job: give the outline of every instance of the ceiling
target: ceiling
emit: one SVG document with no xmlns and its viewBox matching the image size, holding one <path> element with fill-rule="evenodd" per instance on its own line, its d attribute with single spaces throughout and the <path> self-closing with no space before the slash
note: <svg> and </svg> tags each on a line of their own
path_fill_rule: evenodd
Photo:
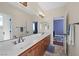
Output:
<svg viewBox="0 0 79 59">
<path fill-rule="evenodd" d="M 65 2 L 41 2 L 37 3 L 39 4 L 39 6 L 43 9 L 41 10 L 48 11 L 52 9 L 60 7 L 65 5 L 67 3 Z"/>
<path fill-rule="evenodd" d="M 36 7 L 40 7 L 43 11 L 46 11 L 49 12 L 51 10 L 63 6 L 66 4 L 66 2 L 30 2 L 31 5 L 30 6 L 33 6 L 33 9 L 31 9 L 29 7 L 28 8 L 26 8 L 18 4 L 19 4 L 14 2 L 14 3 L 13 2 L 9 4 L 14 5 L 17 8 L 21 9 L 22 10 L 32 15 L 34 15 L 35 14 L 35 12 L 33 12 L 33 10 L 34 8 L 36 8 Z M 34 3 L 34 4 L 31 3 Z M 35 3 L 37 3 L 35 4 Z M 35 5 L 34 4 L 35 4 Z M 37 4 L 37 5 L 36 5 Z M 34 6 L 33 5 L 34 5 Z M 38 9 L 37 9 L 38 10 Z"/>
</svg>

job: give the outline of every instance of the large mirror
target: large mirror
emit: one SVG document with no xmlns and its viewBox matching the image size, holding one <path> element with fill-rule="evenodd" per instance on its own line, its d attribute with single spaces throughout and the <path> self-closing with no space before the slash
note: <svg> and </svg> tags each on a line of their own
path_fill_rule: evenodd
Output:
<svg viewBox="0 0 79 59">
<path fill-rule="evenodd" d="M 17 7 L 17 4 L 16 7 L 15 7 L 9 3 L 6 2 L 4 3 L 1 2 L 0 5 L 0 43 L 2 41 L 11 40 L 15 39 L 21 36 L 29 36 L 27 35 L 37 34 L 41 32 L 47 32 L 49 28 L 49 24 L 46 22 L 39 22 L 41 21 L 37 19 L 36 21 L 36 17 L 38 17 L 34 15 L 36 14 L 33 14 L 31 10 L 27 9 L 25 10 L 27 11 L 22 10 L 24 9 L 19 6 Z M 30 13 L 27 12 L 28 10 L 29 12 Z"/>
<path fill-rule="evenodd" d="M 20 36 L 27 36 L 27 35 L 31 35 L 31 34 L 37 34 L 41 32 L 42 33 L 42 32 L 47 32 L 49 30 L 49 24 L 47 22 L 39 22 L 39 21 L 36 22 L 36 21 L 31 21 L 31 20 L 28 20 L 28 22 L 26 20 L 25 25 L 24 22 L 21 22 L 22 20 L 19 21 L 18 19 L 17 22 L 14 20 L 14 18 L 11 16 L 7 14 L 2 13 L 0 14 L 0 41 L 4 41 L 4 40 L 11 40 L 20 37 Z M 16 22 L 16 23 L 15 23 Z M 20 23 L 19 23 L 20 22 Z"/>
</svg>

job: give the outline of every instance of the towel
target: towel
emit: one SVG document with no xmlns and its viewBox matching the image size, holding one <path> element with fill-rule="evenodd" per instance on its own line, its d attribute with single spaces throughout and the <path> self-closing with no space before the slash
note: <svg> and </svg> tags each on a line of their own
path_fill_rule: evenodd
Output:
<svg viewBox="0 0 79 59">
<path fill-rule="evenodd" d="M 74 45 L 75 43 L 74 44 L 75 40 L 75 26 L 76 25 L 72 24 L 70 26 L 70 32 L 68 38 L 68 44 L 70 45 Z"/>
</svg>

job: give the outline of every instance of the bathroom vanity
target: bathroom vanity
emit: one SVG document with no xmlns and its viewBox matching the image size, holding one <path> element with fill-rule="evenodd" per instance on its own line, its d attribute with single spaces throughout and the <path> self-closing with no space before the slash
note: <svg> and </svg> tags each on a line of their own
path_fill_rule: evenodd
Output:
<svg viewBox="0 0 79 59">
<path fill-rule="evenodd" d="M 18 55 L 21 56 L 40 56 L 44 55 L 44 53 L 46 50 L 50 42 L 50 35 L 48 35 L 48 36 L 44 38 L 40 41 L 38 42 L 34 45 L 28 49 L 27 49 L 23 52 L 20 54 Z"/>
<path fill-rule="evenodd" d="M 3 41 L 0 42 L 0 56 L 40 56 L 44 55 L 44 53 L 46 50 L 50 42 L 50 33 L 37 33 L 39 34 L 34 34 L 27 36 L 23 37 L 24 41 L 18 42 L 19 38 L 11 40 Z M 15 43 L 16 41 L 16 45 Z"/>
</svg>

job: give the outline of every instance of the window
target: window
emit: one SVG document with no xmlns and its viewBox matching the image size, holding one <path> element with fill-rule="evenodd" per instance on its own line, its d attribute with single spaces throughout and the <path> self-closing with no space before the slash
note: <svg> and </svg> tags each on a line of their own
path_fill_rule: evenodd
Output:
<svg viewBox="0 0 79 59">
<path fill-rule="evenodd" d="M 0 26 L 3 26 L 3 16 L 0 16 Z"/>
</svg>

